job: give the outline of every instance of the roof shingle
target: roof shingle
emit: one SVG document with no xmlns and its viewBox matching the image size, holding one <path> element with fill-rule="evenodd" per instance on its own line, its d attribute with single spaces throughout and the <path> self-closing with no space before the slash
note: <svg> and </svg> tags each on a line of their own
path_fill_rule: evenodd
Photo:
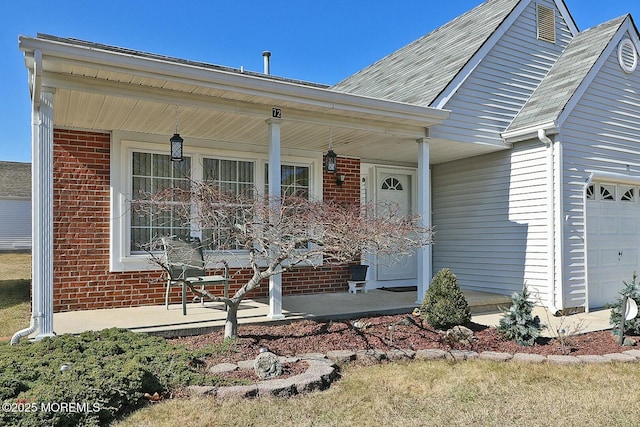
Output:
<svg viewBox="0 0 640 427">
<path fill-rule="evenodd" d="M 0 161 L 0 197 L 21 198 L 31 198 L 31 163 Z"/>
<path fill-rule="evenodd" d="M 425 106 L 429 106 L 456 76 L 495 31 L 521 0 L 488 0 L 450 22 L 331 87 L 334 90 Z"/>
<path fill-rule="evenodd" d="M 507 131 L 512 131 L 555 121 L 563 111 L 568 103 L 610 42 L 613 37 L 628 16 L 626 15 L 583 31 L 574 37 L 558 60 L 509 126 Z"/>
</svg>

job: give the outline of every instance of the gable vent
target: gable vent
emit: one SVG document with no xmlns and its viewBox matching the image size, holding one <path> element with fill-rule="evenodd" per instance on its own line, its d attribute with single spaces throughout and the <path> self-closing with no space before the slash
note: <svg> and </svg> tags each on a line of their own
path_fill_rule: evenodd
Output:
<svg viewBox="0 0 640 427">
<path fill-rule="evenodd" d="M 627 73 L 633 73 L 637 66 L 638 60 L 638 56 L 637 51 L 634 44 L 629 38 L 622 40 L 618 47 L 618 57 L 619 63 L 622 69 Z"/>
<path fill-rule="evenodd" d="M 555 17 L 555 10 L 539 4 L 537 6 L 537 21 L 538 39 L 550 42 L 554 44 L 556 40 Z"/>
</svg>

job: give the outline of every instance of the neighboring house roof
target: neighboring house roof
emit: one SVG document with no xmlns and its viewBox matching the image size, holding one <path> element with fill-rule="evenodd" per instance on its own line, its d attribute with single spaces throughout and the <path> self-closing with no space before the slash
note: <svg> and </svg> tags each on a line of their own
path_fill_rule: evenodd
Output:
<svg viewBox="0 0 640 427">
<path fill-rule="evenodd" d="M 0 197 L 7 198 L 31 198 L 31 164 L 27 163 L 4 161 L 0 161 Z"/>
<path fill-rule="evenodd" d="M 531 127 L 535 125 L 552 123 L 556 121 L 605 50 L 621 26 L 630 15 L 626 15 L 612 20 L 584 31 L 574 37 L 558 60 L 509 126 L 506 132 L 511 132 L 517 130 Z"/>
<path fill-rule="evenodd" d="M 430 106 L 452 81 L 522 0 L 489 0 L 450 22 L 331 87 L 334 90 L 426 106 Z"/>
</svg>

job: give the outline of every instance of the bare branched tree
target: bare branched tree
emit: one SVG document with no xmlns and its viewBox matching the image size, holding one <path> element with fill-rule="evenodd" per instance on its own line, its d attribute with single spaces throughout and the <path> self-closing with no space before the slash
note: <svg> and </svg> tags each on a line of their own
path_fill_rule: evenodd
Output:
<svg viewBox="0 0 640 427">
<path fill-rule="evenodd" d="M 253 274 L 232 296 L 224 298 L 190 285 L 191 291 L 204 298 L 225 303 L 227 307 L 227 317 L 225 325 L 225 338 L 237 338 L 237 313 L 240 302 L 265 279 L 301 266 L 344 265 L 358 260 L 364 252 L 374 255 L 386 255 L 388 259 L 399 259 L 432 242 L 432 231 L 422 224 L 420 216 L 413 215 L 400 215 L 398 206 L 392 203 L 357 206 L 331 201 L 312 200 L 294 195 L 275 198 L 254 194 L 238 194 L 226 191 L 217 183 L 193 181 L 187 188 L 173 188 L 140 197 L 131 202 L 134 215 L 170 216 L 173 224 L 185 229 L 197 230 L 202 236 L 203 249 L 230 254 L 242 253 L 249 260 L 244 264 Z M 157 243 L 153 240 L 147 249 L 152 253 L 152 261 L 168 271 L 168 265 L 164 257 L 153 254 L 153 249 L 158 249 Z"/>
</svg>

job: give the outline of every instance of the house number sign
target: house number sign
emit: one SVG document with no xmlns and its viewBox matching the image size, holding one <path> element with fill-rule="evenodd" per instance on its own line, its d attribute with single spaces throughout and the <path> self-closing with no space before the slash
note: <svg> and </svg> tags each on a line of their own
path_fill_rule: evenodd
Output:
<svg viewBox="0 0 640 427">
<path fill-rule="evenodd" d="M 276 107 L 272 108 L 272 118 L 282 119 L 282 113 L 280 108 L 274 108 Z"/>
</svg>

